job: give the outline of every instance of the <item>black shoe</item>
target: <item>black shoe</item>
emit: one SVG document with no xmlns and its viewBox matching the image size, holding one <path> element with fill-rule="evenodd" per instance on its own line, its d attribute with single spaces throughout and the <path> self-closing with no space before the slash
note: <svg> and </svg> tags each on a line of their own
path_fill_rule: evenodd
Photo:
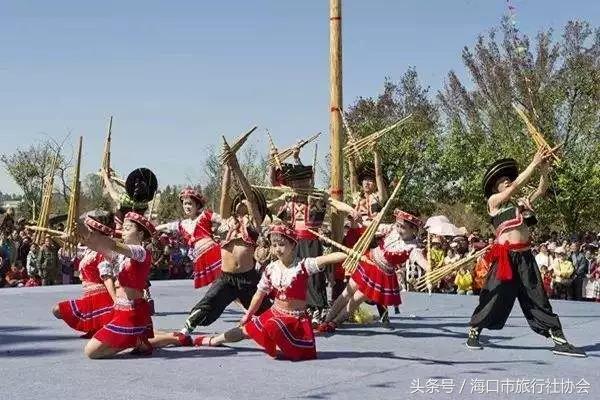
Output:
<svg viewBox="0 0 600 400">
<path fill-rule="evenodd" d="M 469 333 L 468 339 L 466 343 L 466 345 L 469 349 L 474 350 L 480 350 L 484 347 L 480 344 L 479 339 L 480 332 L 481 331 L 476 328 L 470 328 Z"/>
<path fill-rule="evenodd" d="M 567 342 L 566 343 L 556 344 L 552 351 L 554 354 L 568 356 L 579 357 L 583 357 L 581 358 L 587 357 L 587 354 L 582 350 L 573 346 Z"/>
<path fill-rule="evenodd" d="M 400 314 L 400 310 L 398 306 L 394 306 L 394 313 L 395 315 L 399 315 Z"/>
<path fill-rule="evenodd" d="M 386 328 L 390 328 L 391 326 L 389 314 L 388 310 L 386 308 L 386 311 L 381 315 L 380 319 L 383 327 Z"/>
</svg>

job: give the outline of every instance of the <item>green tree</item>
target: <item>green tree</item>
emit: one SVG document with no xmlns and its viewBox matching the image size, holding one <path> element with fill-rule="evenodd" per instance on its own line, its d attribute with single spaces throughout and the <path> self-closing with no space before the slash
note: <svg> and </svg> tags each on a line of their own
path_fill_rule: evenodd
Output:
<svg viewBox="0 0 600 400">
<path fill-rule="evenodd" d="M 207 150 L 208 156 L 204 164 L 203 173 L 204 171 L 204 188 L 203 193 L 207 200 L 207 205 L 211 208 L 218 212 L 219 208 L 221 192 L 222 173 L 223 169 L 219 161 L 218 153 L 216 147 L 209 147 Z M 250 183 L 254 185 L 264 185 L 267 177 L 267 163 L 265 155 L 260 155 L 256 147 L 251 143 L 246 143 L 237 153 L 238 158 L 242 171 Z M 229 191 L 230 196 L 234 196 L 239 189 L 235 179 L 232 182 L 232 186 Z"/>
<path fill-rule="evenodd" d="M 358 136 L 363 137 L 388 126 L 411 113 L 412 119 L 383 136 L 377 145 L 384 161 L 384 168 L 387 176 L 393 179 L 404 175 L 403 188 L 398 197 L 399 207 L 424 214 L 431 213 L 435 208 L 435 199 L 439 197 L 440 185 L 433 184 L 439 174 L 436 160 L 440 157 L 440 148 L 438 126 L 439 117 L 437 107 L 429 98 L 429 88 L 421 86 L 416 69 L 410 68 L 401 78 L 398 83 L 385 78 L 383 92 L 376 97 L 359 98 L 350 106 L 346 115 L 351 129 Z M 364 156 L 368 158 L 372 156 L 365 152 Z"/>
<path fill-rule="evenodd" d="M 161 191 L 156 211 L 158 220 L 161 223 L 173 221 L 182 218 L 182 208 L 179 199 L 180 187 L 167 185 L 165 189 Z"/>
<path fill-rule="evenodd" d="M 102 178 L 97 174 L 88 174 L 84 180 L 84 185 L 82 196 L 82 209 L 95 209 L 110 210 L 113 208 L 111 200 L 105 192 L 104 190 Z"/>
<path fill-rule="evenodd" d="M 31 145 L 27 149 L 18 148 L 13 154 L 0 154 L 0 161 L 8 173 L 23 192 L 22 213 L 28 217 L 32 217 L 32 210 L 35 204 L 35 209 L 39 211 L 43 187 L 49 176 L 53 157 L 58 154 L 57 168 L 54 174 L 54 187 L 61 201 L 53 204 L 52 212 L 60 213 L 66 210 L 71 189 L 67 183 L 68 178 L 67 172 L 73 161 L 66 156 L 62 144 L 51 138 L 47 138 L 39 142 Z"/>
</svg>

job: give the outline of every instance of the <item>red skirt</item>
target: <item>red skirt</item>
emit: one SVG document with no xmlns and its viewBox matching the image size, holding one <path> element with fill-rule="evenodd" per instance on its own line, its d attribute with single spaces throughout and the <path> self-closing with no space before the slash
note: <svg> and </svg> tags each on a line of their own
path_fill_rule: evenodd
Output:
<svg viewBox="0 0 600 400">
<path fill-rule="evenodd" d="M 119 303 L 119 301 L 115 304 L 113 318 L 93 336 L 93 337 L 109 347 L 121 349 L 131 348 L 143 343 L 147 345 L 148 339 L 154 337 L 153 330 L 153 326 L 150 314 L 150 308 L 148 302 L 144 299 L 136 299 L 129 304 Z"/>
<path fill-rule="evenodd" d="M 397 277 L 395 271 L 389 272 L 383 270 L 372 264 L 361 262 L 351 277 L 357 285 L 360 291 L 371 301 L 377 304 L 385 306 L 393 305 L 396 306 L 401 304 L 400 291 Z"/>
<path fill-rule="evenodd" d="M 94 333 L 100 329 L 112 319 L 113 315 L 113 300 L 108 291 L 104 287 L 104 290 L 99 290 L 93 293 L 85 294 L 82 298 L 74 300 L 66 300 L 59 303 L 58 305 L 61 316 L 64 322 L 71 328 L 84 333 Z"/>
<path fill-rule="evenodd" d="M 273 307 L 257 317 L 256 316 L 244 326 L 247 334 L 261 346 L 263 347 L 270 356 L 276 357 L 278 348 L 280 349 L 284 359 L 295 361 L 315 359 L 316 355 L 315 339 L 310 319 L 305 313 L 299 316 L 282 312 Z"/>
<path fill-rule="evenodd" d="M 195 257 L 194 262 L 194 270 L 193 274 L 194 282 L 194 288 L 200 288 L 209 285 L 221 275 L 221 249 L 219 243 L 213 243 L 211 246 Z"/>
</svg>

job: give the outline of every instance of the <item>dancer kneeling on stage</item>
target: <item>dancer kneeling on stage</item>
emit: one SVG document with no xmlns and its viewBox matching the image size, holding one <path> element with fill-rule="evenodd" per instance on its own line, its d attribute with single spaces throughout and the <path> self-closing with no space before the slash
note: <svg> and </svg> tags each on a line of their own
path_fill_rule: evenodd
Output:
<svg viewBox="0 0 600 400">
<path fill-rule="evenodd" d="M 401 304 L 400 291 L 396 273 L 396 269 L 403 265 L 409 259 L 425 269 L 429 269 L 427 262 L 422 253 L 418 248 L 416 236 L 422 223 L 418 218 L 406 212 L 397 209 L 394 213 L 396 217 L 396 223 L 392 225 L 382 226 L 385 235 L 377 247 L 371 249 L 367 256 L 373 263 L 360 262 L 343 292 L 335 301 L 326 317 L 325 322 L 319 325 L 319 331 L 326 332 L 332 332 L 353 314 L 360 304 L 368 300 L 383 306 L 397 306 Z"/>
<path fill-rule="evenodd" d="M 343 261 L 347 256 L 343 253 L 333 253 L 323 256 L 302 259 L 296 258 L 297 237 L 294 230 L 282 224 L 275 224 L 270 231 L 271 251 L 278 259 L 268 265 L 258 285 L 258 289 L 252 300 L 248 310 L 241 320 L 239 326 L 215 337 L 197 337 L 195 344 L 205 346 L 217 346 L 227 343 L 236 342 L 246 338 L 252 338 L 272 357 L 277 357 L 277 348 L 281 351 L 282 358 L 297 361 L 316 358 L 315 340 L 310 318 L 306 310 L 307 289 L 309 276 L 322 271 L 325 265 Z M 276 298 L 273 306 L 259 316 L 254 315 L 265 298 L 270 295 Z"/>
<path fill-rule="evenodd" d="M 479 336 L 483 328 L 498 330 L 503 328 L 512 310 L 516 298 L 518 298 L 523 313 L 533 331 L 543 336 L 551 338 L 555 345 L 553 352 L 560 355 L 585 356 L 584 352 L 568 343 L 563 333 L 559 318 L 553 311 L 545 292 L 541 275 L 530 246 L 530 231 L 528 227 L 538 222 L 529 204 L 544 194 L 548 186 L 548 176 L 552 154 L 550 151 L 539 150 L 528 167 L 520 175 L 515 160 L 509 158 L 496 161 L 487 171 L 483 180 L 483 187 L 487 202 L 489 215 L 496 232 L 496 240 L 484 258 L 491 267 L 488 272 L 485 284 L 480 293 L 479 303 L 471 318 L 467 347 L 471 349 L 482 349 Z M 527 199 L 513 201 L 513 197 L 531 178 L 536 169 L 540 169 L 541 177 L 537 190 Z"/>
<path fill-rule="evenodd" d="M 116 295 L 113 279 L 114 275 L 112 264 L 106 261 L 102 254 L 88 248 L 84 250 L 82 259 L 79 264 L 79 270 L 83 288 L 83 296 L 79 299 L 62 301 L 55 305 L 52 311 L 56 318 L 61 319 L 69 326 L 74 329 L 85 333 L 84 337 L 89 338 L 113 318 L 113 305 Z M 86 214 L 84 222 L 88 228 L 100 234 L 110 237 L 114 234 L 114 223 L 112 214 L 104 211 L 93 211 Z"/>
<path fill-rule="evenodd" d="M 84 224 L 79 224 L 78 233 L 82 238 L 82 242 L 90 248 L 97 251 L 110 254 L 106 259 L 111 259 L 118 271 L 116 289 L 116 297 L 113 318 L 101 329 L 92 338 L 85 347 L 85 354 L 90 358 L 106 358 L 128 348 L 134 348 L 140 354 L 147 355 L 152 353 L 152 347 L 147 340 L 153 336 L 153 327 L 148 303 L 143 297 L 143 291 L 146 287 L 148 277 L 151 266 L 151 254 L 145 250 L 142 241 L 147 240 L 154 234 L 154 227 L 151 222 L 141 215 L 134 212 L 130 212 L 125 215 L 122 234 L 123 244 L 119 243 L 108 237 L 99 234 L 89 229 Z"/>
</svg>

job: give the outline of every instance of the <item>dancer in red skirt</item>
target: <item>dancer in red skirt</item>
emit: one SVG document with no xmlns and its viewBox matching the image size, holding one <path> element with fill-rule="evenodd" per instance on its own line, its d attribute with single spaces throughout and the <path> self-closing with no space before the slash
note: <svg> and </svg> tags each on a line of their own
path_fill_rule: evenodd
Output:
<svg viewBox="0 0 600 400">
<path fill-rule="evenodd" d="M 422 223 L 417 217 L 397 209 L 394 213 L 396 217 L 396 223 L 392 225 L 382 226 L 384 235 L 378 246 L 370 250 L 368 256 L 375 265 L 369 263 L 361 262 L 352 276 L 342 295 L 338 297 L 327 315 L 324 323 L 319 326 L 320 331 L 332 332 L 342 323 L 366 300 L 385 306 L 392 305 L 396 306 L 401 303 L 399 286 L 395 270 L 410 258 L 424 269 L 429 270 L 427 262 L 422 253 L 417 247 L 416 235 Z"/>
<path fill-rule="evenodd" d="M 347 256 L 343 253 L 333 253 L 323 256 L 302 259 L 296 258 L 297 236 L 293 229 L 281 224 L 272 226 L 270 231 L 271 251 L 278 259 L 267 266 L 248 310 L 241 320 L 239 326 L 215 337 L 200 337 L 195 339 L 195 344 L 203 346 L 219 346 L 225 343 L 236 342 L 246 338 L 253 338 L 271 357 L 276 357 L 279 349 L 282 358 L 294 361 L 307 360 L 317 358 L 315 340 L 310 317 L 306 311 L 307 289 L 309 276 L 322 271 L 325 265 L 343 261 Z M 269 294 L 275 298 L 273 306 L 259 316 L 254 315 Z"/>
<path fill-rule="evenodd" d="M 134 212 L 130 212 L 125 215 L 122 234 L 123 243 L 119 243 L 108 237 L 99 234 L 80 223 L 78 233 L 82 238 L 82 242 L 92 249 L 109 254 L 107 258 L 111 260 L 119 272 L 117 276 L 116 295 L 113 318 L 101 329 L 94 336 L 87 344 L 84 351 L 89 358 L 104 358 L 112 356 L 127 348 L 135 348 L 140 354 L 149 354 L 153 351 L 148 339 L 153 337 L 153 327 L 148 303 L 143 296 L 152 262 L 151 255 L 142 245 L 142 241 L 147 240 L 154 234 L 155 229 L 152 223 L 143 216 Z"/>
<path fill-rule="evenodd" d="M 191 188 L 187 188 L 180 193 L 179 198 L 182 203 L 184 213 L 187 219 L 173 222 L 157 226 L 157 230 L 167 232 L 171 232 L 178 231 L 192 251 L 192 257 L 194 264 L 194 288 L 200 288 L 208 285 L 221 275 L 221 250 L 220 245 L 213 240 L 213 225 L 221 223 L 221 217 L 207 208 L 203 208 L 206 201 L 202 194 Z"/>
<path fill-rule="evenodd" d="M 85 249 L 83 256 L 79 264 L 80 277 L 82 282 L 84 294 L 80 299 L 62 301 L 55 305 L 52 311 L 55 317 L 62 320 L 72 328 L 85 333 L 84 337 L 90 337 L 113 318 L 113 305 L 116 295 L 113 279 L 114 275 L 112 265 L 106 261 L 102 254 L 90 249 Z M 91 211 L 85 216 L 84 223 L 91 230 L 105 236 L 110 237 L 114 234 L 113 223 L 113 215 L 107 212 L 99 211 Z"/>
<path fill-rule="evenodd" d="M 360 186 L 360 192 L 353 194 L 353 202 L 354 212 L 349 215 L 350 222 L 350 226 L 347 233 L 344 238 L 342 244 L 348 247 L 353 247 L 363 233 L 377 215 L 378 215 L 387 199 L 387 186 L 381 163 L 379 152 L 373 147 L 373 162 L 367 161 L 361 163 L 355 168 L 356 172 L 356 187 Z M 332 293 L 332 300 L 337 299 L 344 289 L 345 284 L 340 285 L 339 278 L 344 279 L 345 272 L 340 264 L 335 269 L 336 275 L 336 284 Z M 381 322 L 385 326 L 389 326 L 390 322 L 388 310 L 386 306 L 376 303 Z M 396 312 L 399 313 L 399 309 L 396 306 Z"/>
</svg>

